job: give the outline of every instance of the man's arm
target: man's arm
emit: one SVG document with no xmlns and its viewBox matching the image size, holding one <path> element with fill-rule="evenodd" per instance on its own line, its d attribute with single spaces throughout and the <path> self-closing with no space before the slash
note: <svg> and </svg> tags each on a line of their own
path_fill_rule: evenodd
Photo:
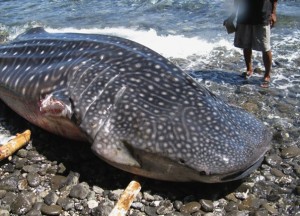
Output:
<svg viewBox="0 0 300 216">
<path fill-rule="evenodd" d="M 277 6 L 277 0 L 271 0 L 272 6 L 271 18 L 270 23 L 272 28 L 273 27 L 277 20 L 276 12 Z"/>
</svg>

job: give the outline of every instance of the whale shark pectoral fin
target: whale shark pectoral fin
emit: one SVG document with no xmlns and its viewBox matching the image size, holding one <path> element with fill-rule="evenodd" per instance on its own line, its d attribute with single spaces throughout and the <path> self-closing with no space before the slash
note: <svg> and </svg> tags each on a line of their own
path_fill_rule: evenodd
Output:
<svg viewBox="0 0 300 216">
<path fill-rule="evenodd" d="M 65 100 L 61 98 L 56 98 L 53 94 L 49 94 L 40 100 L 39 107 L 40 107 L 40 111 L 43 115 L 50 116 L 61 117 L 65 117 L 71 119 L 72 113 L 73 113 L 72 110 L 70 101 Z"/>
<path fill-rule="evenodd" d="M 135 159 L 132 153 L 128 147 L 121 141 L 117 141 L 113 139 L 103 139 L 101 140 L 96 138 L 92 146 L 92 149 L 96 155 L 110 164 L 116 167 L 122 167 L 127 166 L 140 168 L 141 166 L 139 162 Z"/>
</svg>

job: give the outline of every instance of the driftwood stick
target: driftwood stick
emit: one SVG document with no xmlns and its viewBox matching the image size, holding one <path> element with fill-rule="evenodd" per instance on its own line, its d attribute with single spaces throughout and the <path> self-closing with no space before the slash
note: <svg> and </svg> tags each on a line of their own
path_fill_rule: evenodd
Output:
<svg viewBox="0 0 300 216">
<path fill-rule="evenodd" d="M 29 142 L 31 134 L 30 130 L 27 130 L 20 134 L 17 134 L 14 138 L 10 140 L 6 143 L 2 145 L 0 145 L 0 161 L 10 156 L 15 152 L 24 146 Z"/>
</svg>

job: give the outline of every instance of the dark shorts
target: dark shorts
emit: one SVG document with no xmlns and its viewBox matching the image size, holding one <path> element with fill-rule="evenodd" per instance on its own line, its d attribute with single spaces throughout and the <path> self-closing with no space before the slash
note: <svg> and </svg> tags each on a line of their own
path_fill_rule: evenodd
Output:
<svg viewBox="0 0 300 216">
<path fill-rule="evenodd" d="M 266 52 L 271 50 L 270 39 L 270 25 L 250 25 L 238 24 L 236 29 L 234 41 L 234 46 L 241 48 L 247 48 L 255 50 L 260 51 Z"/>
</svg>

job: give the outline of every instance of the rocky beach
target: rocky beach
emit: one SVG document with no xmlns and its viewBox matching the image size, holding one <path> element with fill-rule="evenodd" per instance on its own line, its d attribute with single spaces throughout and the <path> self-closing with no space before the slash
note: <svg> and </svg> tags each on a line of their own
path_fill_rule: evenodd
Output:
<svg viewBox="0 0 300 216">
<path fill-rule="evenodd" d="M 299 100 L 293 98 L 293 93 L 288 97 L 276 88 L 263 89 L 256 85 L 260 80 L 255 77 L 251 80 L 245 80 L 236 72 L 204 70 L 191 72 L 191 75 L 205 85 L 213 92 L 221 97 L 226 96 L 226 100 L 230 103 L 242 107 L 255 115 L 267 125 L 273 133 L 272 148 L 266 155 L 262 165 L 248 177 L 240 181 L 216 184 L 164 182 L 138 177 L 111 167 L 93 155 L 88 143 L 81 143 L 55 136 L 44 131 L 30 124 L 1 103 L 0 126 L 0 134 L 7 136 L 12 135 L 27 129 L 32 131 L 32 138 L 28 145 L 18 151 L 11 157 L 0 162 L 0 215 L 99 215 L 108 215 L 124 189 L 131 180 L 136 179 L 141 183 L 142 188 L 127 214 L 132 216 L 145 215 L 153 216 L 158 215 L 178 216 L 185 215 L 253 215 L 257 216 L 270 215 L 300 215 L 300 152 L 299 143 L 300 129 Z"/>
<path fill-rule="evenodd" d="M 222 23 L 231 12 L 232 1 L 220 0 L 153 0 L 149 1 L 139 0 L 121 0 L 117 1 L 105 0 L 71 0 L 61 1 L 57 0 L 41 1 L 25 0 L 23 1 L 0 1 L 0 44 L 12 40 L 28 28 L 40 26 L 51 32 L 74 32 L 94 34 L 106 34 L 123 37 L 140 43 L 159 53 L 180 67 L 212 92 L 229 103 L 241 107 L 254 115 L 268 127 L 272 133 L 271 149 L 267 153 L 260 167 L 249 176 L 239 181 L 216 184 L 207 184 L 194 182 L 181 183 L 158 181 L 140 177 L 116 169 L 97 158 L 90 149 L 90 144 L 65 139 L 46 132 L 23 119 L 0 101 L 0 143 L 4 143 L 6 138 L 29 129 L 32 133 L 30 142 L 10 157 L 0 162 L 0 216 L 9 216 L 24 215 L 28 216 L 49 215 L 74 216 L 80 215 L 105 216 L 109 214 L 123 191 L 133 179 L 139 181 L 143 187 L 126 215 L 133 216 L 154 216 L 158 215 L 173 216 L 197 216 L 201 215 L 212 216 L 265 216 L 269 215 L 300 216 L 300 30 L 300 0 L 278 0 L 277 22 L 271 33 L 273 60 L 270 88 L 264 89 L 260 87 L 264 71 L 261 52 L 253 52 L 254 75 L 246 80 L 239 75 L 246 70 L 241 50 L 233 47 L 233 34 L 228 35 Z"/>
</svg>

